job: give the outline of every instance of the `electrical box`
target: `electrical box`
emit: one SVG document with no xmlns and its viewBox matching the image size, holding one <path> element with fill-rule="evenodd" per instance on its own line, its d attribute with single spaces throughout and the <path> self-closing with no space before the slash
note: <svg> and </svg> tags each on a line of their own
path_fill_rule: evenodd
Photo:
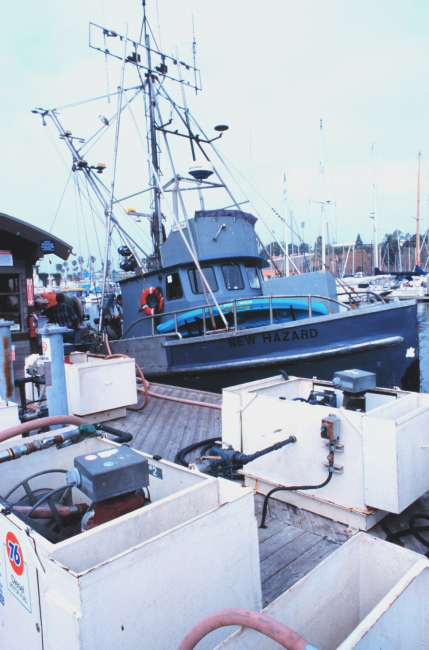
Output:
<svg viewBox="0 0 429 650">
<path fill-rule="evenodd" d="M 76 481 L 77 487 L 93 501 L 97 502 L 140 489 L 149 486 L 148 460 L 126 445 L 122 445 L 118 448 L 109 449 L 98 452 L 74 458 L 75 469 L 67 474 L 67 482 L 72 483 Z"/>
<path fill-rule="evenodd" d="M 342 390 L 352 393 L 359 393 L 371 390 L 376 389 L 376 373 L 368 372 L 356 369 L 350 369 L 352 370 L 339 371 L 334 373 L 334 377 L 333 384 Z"/>
</svg>

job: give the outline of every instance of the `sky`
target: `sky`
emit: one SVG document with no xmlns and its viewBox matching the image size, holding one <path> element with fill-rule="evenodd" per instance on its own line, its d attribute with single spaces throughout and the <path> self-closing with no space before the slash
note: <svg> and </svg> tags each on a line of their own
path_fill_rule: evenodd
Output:
<svg viewBox="0 0 429 650">
<path fill-rule="evenodd" d="M 285 227 L 276 214 L 294 213 L 293 227 L 311 246 L 321 231 L 321 201 L 329 201 L 326 207 L 330 242 L 352 242 L 359 232 L 365 243 L 373 239 L 374 195 L 379 239 L 396 229 L 408 234 L 415 232 L 417 203 L 417 160 L 421 150 L 420 231 L 429 227 L 429 181 L 428 122 L 429 3 L 425 0 L 228 0 L 147 0 L 149 21 L 162 51 L 172 56 L 178 47 L 179 59 L 192 64 L 193 20 L 203 92 L 186 92 L 190 111 L 210 138 L 215 136 L 214 125 L 227 124 L 229 129 L 217 144 L 234 172 L 233 193 L 238 200 L 250 199 L 242 208 L 259 216 L 257 230 L 265 243 L 272 240 L 262 221 L 283 241 Z M 101 260 L 104 247 L 102 215 L 76 192 L 69 154 L 52 125 L 43 128 L 40 117 L 31 113 L 33 107 L 53 108 L 107 93 L 105 55 L 88 47 L 88 21 L 138 38 L 142 17 L 141 0 L 76 0 L 72 3 L 20 0 L 3 4 L 0 49 L 0 122 L 2 149 L 0 160 L 0 211 L 41 227 L 73 245 L 76 254 Z M 122 114 L 115 194 L 122 197 L 144 187 L 147 171 L 142 104 L 137 101 L 132 111 L 139 126 L 138 132 L 128 110 Z M 78 136 L 87 138 L 102 126 L 97 115 L 114 116 L 117 98 L 58 112 L 61 122 Z M 109 187 L 113 165 L 113 128 L 88 155 L 89 164 L 103 162 L 107 168 L 102 180 Z M 178 171 L 184 173 L 192 162 L 188 148 L 184 151 L 174 142 Z M 149 248 L 145 218 L 139 225 L 127 219 L 133 236 Z M 108 61 L 109 90 L 119 86 L 120 63 Z M 150 210 L 146 194 L 123 204 L 144 213 Z M 214 192 L 205 207 L 227 207 L 227 200 Z M 229 180 L 229 173 L 222 170 L 214 156 L 215 167 Z M 128 70 L 124 86 L 135 84 Z M 323 159 L 324 183 L 320 172 Z M 319 127 L 323 119 L 323 138 Z"/>
</svg>

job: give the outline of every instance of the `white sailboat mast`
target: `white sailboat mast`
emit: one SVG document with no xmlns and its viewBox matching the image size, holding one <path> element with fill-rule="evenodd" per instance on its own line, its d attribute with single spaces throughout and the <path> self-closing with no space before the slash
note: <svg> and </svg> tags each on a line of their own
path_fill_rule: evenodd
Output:
<svg viewBox="0 0 429 650">
<path fill-rule="evenodd" d="M 321 205 L 322 227 L 322 231 L 321 235 L 322 239 L 322 270 L 326 269 L 326 235 L 327 227 L 326 220 L 324 188 L 325 186 L 324 174 L 323 153 L 323 128 L 322 119 L 320 119 L 320 161 L 321 183 L 321 190 L 320 201 Z"/>
<path fill-rule="evenodd" d="M 284 197 L 284 208 L 285 230 L 285 276 L 289 277 L 290 272 L 289 255 L 289 216 L 287 196 L 287 189 L 286 174 L 284 174 L 284 191 L 283 189 Z"/>
<path fill-rule="evenodd" d="M 373 219 L 373 267 L 378 269 L 379 265 L 378 249 L 377 226 L 377 202 L 376 197 L 375 164 L 375 144 L 373 143 L 371 148 L 372 152 L 373 164 L 373 211 L 371 216 Z"/>
<path fill-rule="evenodd" d="M 421 151 L 418 154 L 418 171 L 417 194 L 417 202 L 416 225 L 416 237 L 415 260 L 415 265 L 420 267 L 420 247 L 419 228 L 419 224 L 420 218 L 419 220 L 420 198 L 420 167 Z"/>
</svg>

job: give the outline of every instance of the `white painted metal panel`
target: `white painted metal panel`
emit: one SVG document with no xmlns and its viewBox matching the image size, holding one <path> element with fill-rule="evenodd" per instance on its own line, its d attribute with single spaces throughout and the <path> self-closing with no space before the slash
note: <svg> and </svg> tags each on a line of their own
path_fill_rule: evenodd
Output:
<svg viewBox="0 0 429 650">
<path fill-rule="evenodd" d="M 0 432 L 10 427 L 15 426 L 20 424 L 19 416 L 18 411 L 18 406 L 16 403 L 9 401 L 7 402 L 0 400 Z"/>
<path fill-rule="evenodd" d="M 40 612 L 38 580 L 38 574 L 34 560 L 34 552 L 26 535 L 20 528 L 3 516 L 0 516 L 0 648 L 7 650 L 20 650 L 24 647 L 33 650 L 42 650 L 42 624 Z"/>
<path fill-rule="evenodd" d="M 326 468 L 328 449 L 320 435 L 322 420 L 329 415 L 334 415 L 339 420 L 340 448 L 335 448 L 334 464 L 344 471 L 334 473 L 329 484 L 319 490 L 277 491 L 272 497 L 366 531 L 388 512 L 400 513 L 429 489 L 429 436 L 427 432 L 429 417 L 429 395 L 396 391 L 375 391 L 367 395 L 367 413 L 340 408 L 342 397 L 336 389 L 337 407 L 315 405 L 295 400 L 309 397 L 312 390 L 333 390 L 332 384 L 315 380 L 274 377 L 263 381 L 244 384 L 224 390 L 222 416 L 224 441 L 233 443 L 235 448 L 250 454 L 268 447 L 293 435 L 297 438 L 296 442 L 247 464 L 242 470 L 247 485 L 264 495 L 275 486 L 319 485 L 329 476 Z"/>
<path fill-rule="evenodd" d="M 429 406 L 418 406 L 419 399 L 415 404 L 417 408 L 407 413 L 404 408 L 397 409 L 403 400 L 384 408 L 378 413 L 384 417 L 377 417 L 371 412 L 362 420 L 364 461 L 365 467 L 365 500 L 368 505 L 394 513 L 400 513 L 429 489 Z M 385 412 L 394 409 L 396 413 Z"/>
<path fill-rule="evenodd" d="M 135 362 L 131 359 L 112 359 L 105 361 L 98 361 L 89 363 L 65 364 L 68 403 L 69 407 L 69 413 L 84 416 L 88 414 L 107 411 L 137 403 L 137 397 L 135 373 Z"/>
<path fill-rule="evenodd" d="M 429 621 L 426 613 L 429 603 L 429 562 L 418 554 L 361 533 L 352 538 L 267 607 L 263 612 L 293 629 L 321 650 L 400 650 L 429 647 Z M 240 630 L 232 635 L 215 650 L 274 650 L 278 647 L 276 643 L 251 630 Z"/>
</svg>

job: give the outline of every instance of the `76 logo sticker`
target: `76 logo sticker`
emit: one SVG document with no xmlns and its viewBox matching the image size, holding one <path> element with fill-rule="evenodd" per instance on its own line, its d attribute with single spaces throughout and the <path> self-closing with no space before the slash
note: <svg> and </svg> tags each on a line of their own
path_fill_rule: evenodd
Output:
<svg viewBox="0 0 429 650">
<path fill-rule="evenodd" d="M 13 533 L 9 531 L 6 536 L 6 542 L 7 556 L 11 566 L 13 570 L 17 576 L 22 576 L 24 569 L 24 561 L 22 551 L 19 543 L 16 537 Z"/>
</svg>

